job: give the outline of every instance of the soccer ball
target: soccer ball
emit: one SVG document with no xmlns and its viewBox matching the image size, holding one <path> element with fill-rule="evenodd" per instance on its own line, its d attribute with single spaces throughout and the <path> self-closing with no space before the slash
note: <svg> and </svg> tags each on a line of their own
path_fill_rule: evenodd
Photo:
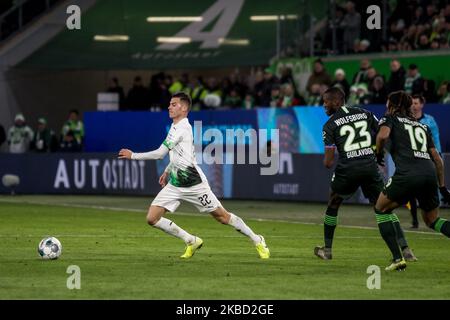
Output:
<svg viewBox="0 0 450 320">
<path fill-rule="evenodd" d="M 38 248 L 38 252 L 40 256 L 44 259 L 48 259 L 52 260 L 56 259 L 61 255 L 62 251 L 62 246 L 60 242 L 57 238 L 53 237 L 47 237 L 43 239 L 39 242 Z"/>
</svg>

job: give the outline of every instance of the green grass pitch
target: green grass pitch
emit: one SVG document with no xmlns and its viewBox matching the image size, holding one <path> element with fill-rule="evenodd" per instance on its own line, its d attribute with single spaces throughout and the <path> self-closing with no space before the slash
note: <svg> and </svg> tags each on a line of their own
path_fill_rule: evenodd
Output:
<svg viewBox="0 0 450 320">
<path fill-rule="evenodd" d="M 409 264 L 405 272 L 387 273 L 383 271 L 389 260 L 389 253 L 377 230 L 371 209 L 367 206 L 344 206 L 341 211 L 334 246 L 333 261 L 321 261 L 312 254 L 314 246 L 322 243 L 324 204 L 304 204 L 284 202 L 223 201 L 224 206 L 244 218 L 255 231 L 264 235 L 271 250 L 271 260 L 260 260 L 252 243 L 229 226 L 221 225 L 207 215 L 197 214 L 192 207 L 183 205 L 179 210 L 180 214 L 167 215 L 178 225 L 204 239 L 204 247 L 191 259 L 186 261 L 178 258 L 184 251 L 184 244 L 179 240 L 150 227 L 145 222 L 146 209 L 152 199 L 140 197 L 58 196 L 0 196 L 0 299 L 450 299 L 450 239 L 422 229 L 418 232 L 407 232 L 407 237 L 420 262 Z M 37 244 L 46 235 L 56 236 L 63 244 L 63 253 L 59 260 L 45 261 L 38 257 Z M 369 290 L 366 285 L 369 265 L 378 265 L 381 269 L 381 290 Z M 81 290 L 69 290 L 66 286 L 69 265 L 78 265 L 81 270 Z M 406 210 L 402 209 L 397 212 L 406 230 L 411 220 Z M 449 218 L 449 210 L 442 210 L 442 216 Z"/>
</svg>

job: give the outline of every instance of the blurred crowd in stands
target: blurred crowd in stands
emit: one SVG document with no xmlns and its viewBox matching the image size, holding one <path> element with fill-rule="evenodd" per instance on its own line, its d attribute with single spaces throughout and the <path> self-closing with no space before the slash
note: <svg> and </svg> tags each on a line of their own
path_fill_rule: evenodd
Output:
<svg viewBox="0 0 450 320">
<path fill-rule="evenodd" d="M 235 73 L 221 79 L 210 77 L 205 80 L 200 77 L 193 79 L 187 74 L 183 74 L 179 79 L 175 79 L 170 75 L 162 72 L 152 76 L 149 85 L 145 85 L 141 77 L 137 75 L 130 90 L 126 94 L 118 79 L 113 78 L 107 92 L 118 93 L 120 100 L 120 110 L 149 110 L 154 111 L 167 109 L 172 94 L 178 91 L 184 91 L 190 94 L 193 101 L 193 110 L 203 110 L 220 108 L 233 109 L 251 109 L 255 107 L 285 107 L 306 105 L 313 106 L 322 106 L 321 96 L 324 91 L 333 86 L 339 87 L 345 92 L 349 105 L 366 104 L 385 104 L 388 93 L 399 90 L 404 90 L 411 94 L 422 94 L 428 103 L 450 103 L 450 84 L 446 82 L 441 83 L 437 89 L 434 80 L 426 79 L 421 75 L 419 66 L 412 64 L 403 67 L 398 60 L 390 60 L 390 74 L 386 77 L 378 72 L 371 64 L 370 60 L 366 59 L 361 60 L 359 70 L 353 75 L 347 75 L 343 69 L 339 68 L 331 76 L 327 71 L 322 60 L 318 59 L 313 62 L 313 70 L 306 85 L 306 90 L 300 93 L 296 84 L 290 68 L 284 68 L 278 77 L 271 68 L 258 70 L 254 74 L 245 76 Z"/>
<path fill-rule="evenodd" d="M 251 109 L 257 107 L 268 107 L 283 108 L 295 106 L 322 106 L 322 93 L 330 87 L 339 87 L 346 93 L 347 105 L 385 104 L 388 93 L 399 90 L 404 90 L 412 95 L 422 95 L 427 103 L 435 103 L 450 104 L 450 82 L 444 81 L 437 88 L 433 80 L 422 77 L 419 66 L 412 64 L 404 66 L 396 59 L 390 60 L 390 74 L 386 77 L 378 72 L 368 59 L 361 59 L 359 69 L 354 75 L 347 75 L 343 69 L 339 68 L 330 76 L 321 59 L 316 59 L 313 64 L 313 70 L 307 81 L 305 90 L 300 94 L 290 68 L 284 68 L 279 77 L 272 68 L 260 69 L 250 76 L 245 76 L 235 73 L 221 79 L 209 76 L 205 81 L 200 77 L 192 79 L 185 73 L 175 80 L 171 75 L 161 72 L 152 76 L 149 85 L 145 85 L 140 75 L 135 77 L 133 85 L 126 94 L 118 79 L 112 78 L 107 91 L 118 94 L 120 98 L 120 110 L 143 111 L 157 111 L 167 109 L 172 94 L 179 91 L 187 92 L 192 96 L 194 110 L 223 109 Z M 29 151 L 44 152 L 76 152 L 82 150 L 84 133 L 84 127 L 77 110 L 72 110 L 62 128 L 58 133 L 48 128 L 45 117 L 38 118 L 33 128 L 28 124 L 22 114 L 16 114 L 14 125 L 6 131 L 0 124 L 0 145 L 6 141 L 11 153 L 20 153 Z"/>
<path fill-rule="evenodd" d="M 315 41 L 317 53 L 326 55 L 331 53 L 338 54 L 363 53 L 385 51 L 383 52 L 439 49 L 448 49 L 450 36 L 450 4 L 445 0 L 399 0 L 390 8 L 387 1 L 387 31 L 384 40 L 382 31 L 367 30 L 364 19 L 360 16 L 364 15 L 367 4 L 349 1 L 341 5 L 337 5 L 334 16 L 330 13 L 325 30 L 317 34 Z M 336 38 L 336 52 L 332 52 L 333 44 L 333 33 Z"/>
<path fill-rule="evenodd" d="M 438 49 L 449 49 L 450 25 L 450 4 L 445 1 L 409 1 L 405 0 L 400 2 L 390 17 L 389 22 L 389 42 L 383 44 L 383 51 L 404 51 L 415 50 Z"/>
<path fill-rule="evenodd" d="M 84 128 L 83 123 L 79 118 L 79 112 L 76 110 L 71 110 L 68 119 L 64 124 L 59 134 L 48 127 L 46 118 L 42 117 L 38 118 L 34 129 L 29 126 L 23 114 L 20 113 L 15 116 L 14 123 L 7 131 L 0 125 L 0 147 L 6 140 L 9 152 L 18 154 L 30 151 L 39 152 L 77 152 L 82 151 L 82 147 L 84 135 Z"/>
<path fill-rule="evenodd" d="M 120 110 L 150 110 L 154 111 L 167 109 L 172 94 L 179 91 L 183 91 L 191 95 L 194 110 L 215 109 L 220 107 L 249 109 L 260 106 L 284 107 L 298 105 L 305 105 L 306 101 L 298 94 L 290 68 L 281 77 L 277 77 L 272 69 L 258 70 L 253 76 L 244 76 L 233 73 L 229 76 L 221 79 L 215 77 L 201 78 L 203 77 L 190 78 L 188 74 L 184 74 L 178 79 L 173 79 L 171 75 L 162 72 L 152 76 L 149 85 L 145 85 L 140 75 L 135 77 L 133 85 L 126 95 L 117 78 L 113 78 L 107 91 L 119 94 Z"/>
<path fill-rule="evenodd" d="M 322 106 L 321 95 L 330 87 L 339 87 L 346 93 L 347 105 L 386 104 L 387 94 L 402 89 L 412 95 L 422 95 L 427 103 L 450 104 L 450 81 L 444 81 L 438 84 L 433 80 L 422 76 L 420 66 L 415 64 L 403 65 L 396 58 L 390 61 L 390 74 L 381 74 L 371 63 L 370 59 L 361 59 L 358 71 L 354 74 L 346 74 L 344 69 L 328 70 L 320 58 L 313 62 L 313 69 L 304 89 L 301 93 L 290 68 L 284 68 L 279 76 L 272 68 L 262 68 L 247 75 L 235 73 L 222 77 L 193 77 L 188 74 L 183 74 L 178 78 L 162 71 L 152 75 L 150 81 L 144 79 L 140 76 L 136 76 L 130 89 L 125 91 L 117 77 L 112 79 L 106 91 L 119 94 L 119 110 L 156 111 L 167 109 L 172 94 L 179 91 L 187 92 L 192 96 L 194 110 L 223 109 L 251 109 L 257 107 L 267 107 L 284 108 L 294 106 Z M 450 3 L 446 0 L 399 0 L 386 2 L 388 15 L 387 20 L 388 29 L 368 32 L 363 18 L 368 2 L 336 1 L 336 9 L 329 16 L 325 28 L 316 35 L 316 54 L 359 54 L 382 51 L 386 52 L 449 49 L 450 29 Z M 57 132 L 49 129 L 46 118 L 42 117 L 32 124 L 28 124 L 23 114 L 17 114 L 12 128 L 3 128 L 0 124 L 0 146 L 7 142 L 10 153 L 20 153 L 29 151 L 42 152 L 76 152 L 82 150 L 84 133 L 84 129 L 77 110 L 72 110 L 62 128 Z M 25 20 L 30 19 L 47 8 L 44 1 L 30 1 L 23 7 Z M 5 12 L 20 1 L 14 0 L 0 1 L 0 13 Z M 336 51 L 332 52 L 333 44 L 336 44 Z M 11 21 L 4 20 L 3 27 Z M 2 29 L 4 36 L 9 33 Z M 59 1 L 51 0 L 52 5 Z"/>
</svg>

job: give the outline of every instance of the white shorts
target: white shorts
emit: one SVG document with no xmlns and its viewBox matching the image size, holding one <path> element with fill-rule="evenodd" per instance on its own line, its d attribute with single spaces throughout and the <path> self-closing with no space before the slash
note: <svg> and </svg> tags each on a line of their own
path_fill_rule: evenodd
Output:
<svg viewBox="0 0 450 320">
<path fill-rule="evenodd" d="M 162 207 L 171 212 L 175 212 L 182 200 L 191 203 L 201 212 L 212 212 L 222 205 L 212 191 L 208 183 L 206 181 L 199 184 L 191 187 L 181 188 L 183 187 L 176 187 L 169 183 L 161 190 L 153 201 L 151 205 Z"/>
</svg>

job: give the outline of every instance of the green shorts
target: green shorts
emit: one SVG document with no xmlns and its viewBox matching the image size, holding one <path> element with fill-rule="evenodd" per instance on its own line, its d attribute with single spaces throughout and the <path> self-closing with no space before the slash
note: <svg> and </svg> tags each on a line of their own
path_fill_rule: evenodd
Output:
<svg viewBox="0 0 450 320">
<path fill-rule="evenodd" d="M 397 175 L 394 174 L 388 181 L 382 192 L 387 196 L 388 199 L 396 202 L 401 205 L 406 204 L 411 198 L 415 198 L 418 200 L 420 208 L 427 212 L 439 207 L 439 201 L 437 177 L 432 175 L 413 176 Z"/>
<path fill-rule="evenodd" d="M 331 190 L 344 199 L 351 197 L 360 186 L 365 197 L 373 204 L 375 204 L 378 198 L 380 193 L 383 189 L 384 183 L 383 179 L 377 167 L 369 167 L 365 168 L 342 171 L 336 171 L 333 175 L 331 182 Z"/>
</svg>

